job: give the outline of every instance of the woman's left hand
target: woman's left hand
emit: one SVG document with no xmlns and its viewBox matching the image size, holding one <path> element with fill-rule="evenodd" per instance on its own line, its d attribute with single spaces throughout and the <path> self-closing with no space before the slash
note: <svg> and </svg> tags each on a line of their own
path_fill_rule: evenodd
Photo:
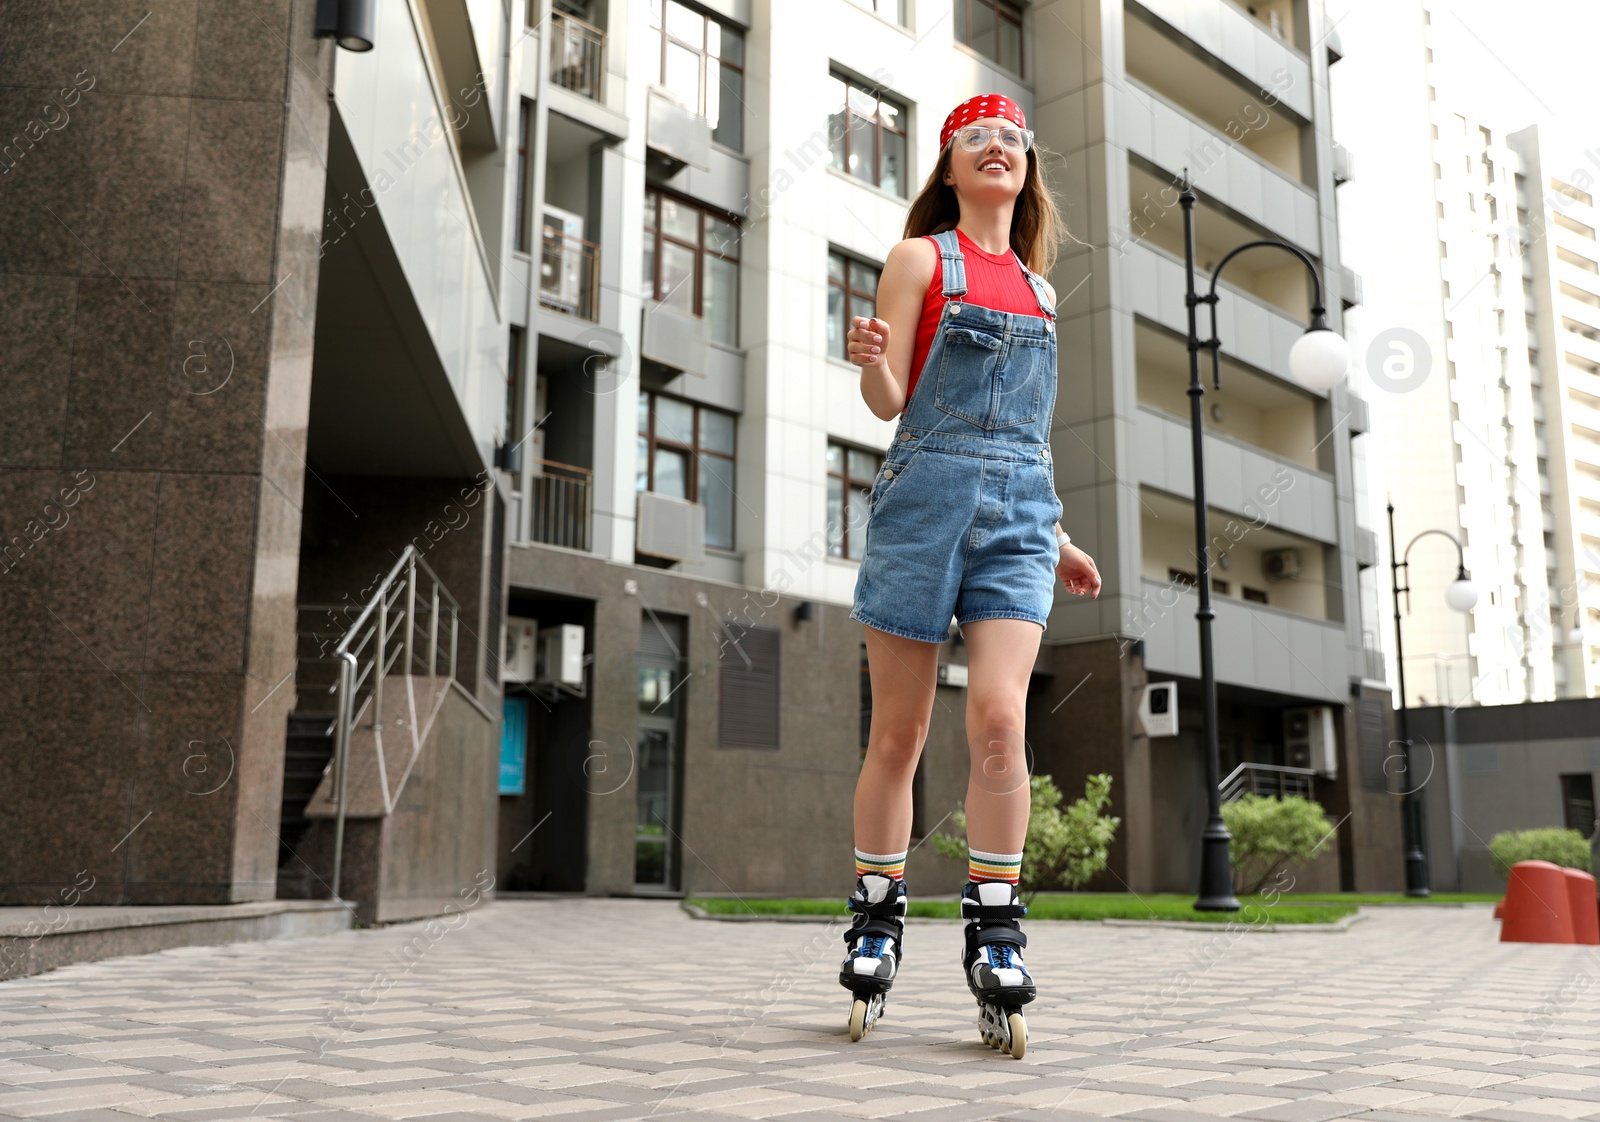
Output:
<svg viewBox="0 0 1600 1122">
<path fill-rule="evenodd" d="M 1062 546 L 1056 570 L 1069 592 L 1097 599 L 1101 586 L 1101 579 L 1094 561 L 1083 551 L 1070 543 Z"/>
</svg>

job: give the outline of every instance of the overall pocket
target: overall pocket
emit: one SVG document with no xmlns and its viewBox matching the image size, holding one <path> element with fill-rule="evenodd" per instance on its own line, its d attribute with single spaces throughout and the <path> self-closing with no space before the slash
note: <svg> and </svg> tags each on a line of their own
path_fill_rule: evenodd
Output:
<svg viewBox="0 0 1600 1122">
<path fill-rule="evenodd" d="M 1047 380 L 1050 348 L 1045 340 L 1032 337 L 1012 338 L 1000 362 L 994 378 L 995 404 L 989 428 L 1004 429 L 1030 424 L 1039 418 L 1044 387 Z"/>
<path fill-rule="evenodd" d="M 990 406 L 994 376 L 1003 342 L 1002 336 L 983 329 L 963 326 L 945 327 L 941 340 L 942 355 L 935 387 L 935 408 L 947 415 L 964 420 L 980 428 L 986 426 Z"/>
</svg>

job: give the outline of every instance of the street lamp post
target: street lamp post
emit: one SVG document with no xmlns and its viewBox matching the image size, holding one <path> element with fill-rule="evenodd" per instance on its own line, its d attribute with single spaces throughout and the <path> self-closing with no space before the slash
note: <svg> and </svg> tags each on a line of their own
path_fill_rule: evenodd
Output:
<svg viewBox="0 0 1600 1122">
<path fill-rule="evenodd" d="M 1455 544 L 1458 552 L 1458 575 L 1446 590 L 1447 605 L 1460 612 L 1471 611 L 1478 595 L 1468 579 L 1464 564 L 1464 551 L 1458 538 L 1442 529 L 1424 530 L 1415 536 L 1397 561 L 1394 531 L 1394 507 L 1391 500 L 1387 505 L 1391 554 L 1391 569 L 1396 637 L 1396 661 L 1400 700 L 1398 719 L 1405 785 L 1400 797 L 1407 896 L 1426 897 L 1432 894 L 1427 884 L 1426 861 L 1423 845 L 1423 825 L 1420 793 L 1411 787 L 1411 743 L 1408 727 L 1401 628 L 1400 593 L 1406 593 L 1406 608 L 1409 613 L 1409 550 L 1420 538 L 1433 534 L 1444 536 Z M 1406 585 L 1399 585 L 1399 571 L 1406 568 Z"/>
<path fill-rule="evenodd" d="M 1202 833 L 1201 883 L 1195 909 L 1237 911 L 1241 905 L 1233 894 L 1229 844 L 1231 837 L 1222 818 L 1220 800 L 1220 773 L 1211 623 L 1214 616 L 1210 603 L 1209 540 L 1204 482 L 1202 399 L 1204 391 L 1200 377 L 1199 350 L 1210 350 L 1214 388 L 1220 390 L 1219 349 L 1216 318 L 1217 282 L 1224 266 L 1238 253 L 1259 246 L 1275 246 L 1296 255 L 1306 266 L 1314 283 L 1310 327 L 1290 349 L 1290 375 L 1309 389 L 1326 391 L 1343 380 L 1348 370 L 1351 352 L 1343 338 L 1328 328 L 1322 298 L 1322 285 L 1314 262 L 1299 248 L 1277 239 L 1256 239 L 1229 250 L 1212 272 L 1209 292 L 1204 297 L 1196 294 L 1193 210 L 1197 197 L 1184 169 L 1184 188 L 1179 197 L 1184 215 L 1184 228 L 1190 400 L 1197 576 L 1199 606 L 1196 616 L 1199 625 L 1208 818 Z M 1202 341 L 1197 335 L 1197 305 L 1210 304 L 1210 338 Z"/>
</svg>

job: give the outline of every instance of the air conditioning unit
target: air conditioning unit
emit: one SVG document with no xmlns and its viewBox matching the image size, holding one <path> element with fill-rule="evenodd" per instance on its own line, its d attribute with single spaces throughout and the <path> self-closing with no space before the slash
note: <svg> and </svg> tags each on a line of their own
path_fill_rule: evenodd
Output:
<svg viewBox="0 0 1600 1122">
<path fill-rule="evenodd" d="M 1300 574 L 1300 560 L 1298 548 L 1287 548 L 1262 552 L 1262 572 L 1269 581 L 1276 581 L 1284 579 L 1298 579 Z"/>
<path fill-rule="evenodd" d="M 658 492 L 637 491 L 636 549 L 639 553 L 699 564 L 705 561 L 705 506 Z"/>
<path fill-rule="evenodd" d="M 528 683 L 534 679 L 536 670 L 537 643 L 539 638 L 538 623 L 533 619 L 508 616 L 505 623 L 501 681 Z"/>
<path fill-rule="evenodd" d="M 1177 683 L 1173 681 L 1146 684 L 1142 693 L 1138 713 L 1140 722 L 1147 736 L 1152 737 L 1178 735 Z"/>
<path fill-rule="evenodd" d="M 1286 762 L 1289 766 L 1309 768 L 1330 779 L 1336 779 L 1338 774 L 1335 734 L 1332 708 L 1328 706 L 1311 706 L 1285 709 L 1283 713 Z"/>
<path fill-rule="evenodd" d="M 575 624 L 562 624 L 547 628 L 539 633 L 538 673 L 534 680 L 536 684 L 556 684 L 570 686 L 582 686 L 584 679 L 584 628 Z"/>
</svg>

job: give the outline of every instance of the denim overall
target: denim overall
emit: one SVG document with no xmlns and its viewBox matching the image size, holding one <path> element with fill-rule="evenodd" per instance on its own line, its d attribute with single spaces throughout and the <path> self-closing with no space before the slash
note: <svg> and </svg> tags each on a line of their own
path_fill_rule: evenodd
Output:
<svg viewBox="0 0 1600 1122">
<path fill-rule="evenodd" d="M 954 229 L 934 236 L 941 256 L 944 305 L 926 360 L 869 495 L 866 548 L 858 572 L 851 618 L 894 635 L 930 642 L 945 642 L 953 615 L 959 625 L 987 618 L 1027 618 L 1045 627 L 1054 596 L 1059 549 L 1053 527 L 1064 509 L 1056 493 L 1049 442 L 1056 392 L 1057 355 L 1054 316 L 1040 278 L 1018 262 L 1037 299 L 1039 316 L 1005 312 L 961 302 L 967 290 L 963 257 Z"/>
</svg>

